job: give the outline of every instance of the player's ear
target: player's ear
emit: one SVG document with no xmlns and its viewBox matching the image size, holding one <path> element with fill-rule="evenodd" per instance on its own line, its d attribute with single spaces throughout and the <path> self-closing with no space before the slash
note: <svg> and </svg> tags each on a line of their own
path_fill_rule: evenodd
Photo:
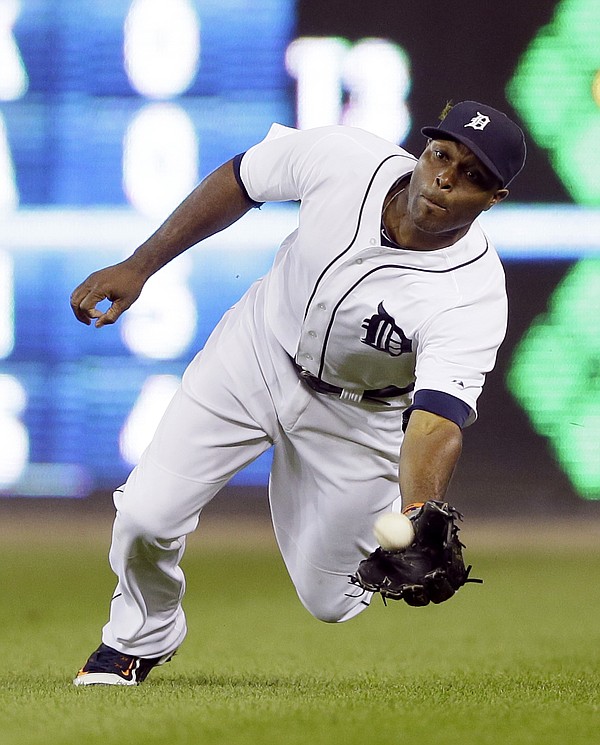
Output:
<svg viewBox="0 0 600 745">
<path fill-rule="evenodd" d="M 509 190 L 505 188 L 497 190 L 491 199 L 488 205 L 484 211 L 488 210 L 496 204 L 502 201 L 507 198 L 509 194 Z"/>
</svg>

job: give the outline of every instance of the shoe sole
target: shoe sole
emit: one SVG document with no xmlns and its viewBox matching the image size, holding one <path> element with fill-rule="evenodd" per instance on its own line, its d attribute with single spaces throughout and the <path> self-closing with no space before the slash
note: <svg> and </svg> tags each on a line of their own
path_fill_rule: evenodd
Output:
<svg viewBox="0 0 600 745">
<path fill-rule="evenodd" d="M 139 683 L 134 679 L 128 681 L 116 674 L 108 673 L 85 673 L 78 675 L 73 681 L 73 685 L 78 686 L 103 685 L 122 686 L 134 686 Z"/>
<path fill-rule="evenodd" d="M 128 680 L 115 673 L 91 672 L 80 672 L 73 681 L 73 685 L 78 686 L 103 685 L 122 686 L 135 686 L 142 682 L 137 680 L 135 676 Z M 177 650 L 168 653 L 160 658 L 155 662 L 154 666 L 160 666 L 170 661 L 175 654 Z M 137 665 L 133 672 L 137 671 Z"/>
</svg>

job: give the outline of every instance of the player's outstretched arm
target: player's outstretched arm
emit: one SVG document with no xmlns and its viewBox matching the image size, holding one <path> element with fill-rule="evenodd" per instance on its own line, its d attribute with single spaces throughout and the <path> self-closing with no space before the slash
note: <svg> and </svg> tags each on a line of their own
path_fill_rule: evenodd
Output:
<svg viewBox="0 0 600 745">
<path fill-rule="evenodd" d="M 253 206 L 238 183 L 234 174 L 233 161 L 228 161 L 203 180 L 196 188 L 176 209 L 153 235 L 146 241 L 125 261 L 93 273 L 72 292 L 71 307 L 78 320 L 88 326 L 94 318 L 96 327 L 114 323 L 138 298 L 147 279 L 174 258 L 202 240 L 224 229 L 236 221 Z M 106 311 L 98 310 L 96 305 L 106 299 L 112 303 Z"/>
<path fill-rule="evenodd" d="M 400 454 L 400 485 L 406 516 L 412 525 L 408 538 L 413 541 L 406 546 L 405 524 L 395 522 L 384 536 L 389 545 L 379 547 L 360 563 L 355 574 L 350 576 L 350 582 L 365 591 L 381 594 L 383 598 L 403 600 L 412 607 L 447 601 L 467 582 L 480 582 L 469 577 L 471 567 L 466 567 L 462 553 L 463 545 L 458 538 L 460 513 L 445 502 L 444 497 L 462 448 L 462 432 L 455 423 L 427 411 L 415 410 L 411 415 Z"/>
<path fill-rule="evenodd" d="M 401 450 L 399 472 L 400 490 L 404 504 L 434 500 L 444 501 L 446 492 L 462 450 L 462 431 L 454 422 L 432 413 L 421 410 L 414 410 L 410 417 Z"/>
</svg>

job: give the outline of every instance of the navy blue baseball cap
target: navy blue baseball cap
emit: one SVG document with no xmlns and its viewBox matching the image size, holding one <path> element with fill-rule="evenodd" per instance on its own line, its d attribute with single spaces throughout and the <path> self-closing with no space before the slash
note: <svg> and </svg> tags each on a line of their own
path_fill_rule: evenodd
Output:
<svg viewBox="0 0 600 745">
<path fill-rule="evenodd" d="M 458 141 L 468 147 L 500 181 L 503 187 L 508 185 L 524 166 L 526 155 L 526 147 L 524 135 L 520 127 L 504 113 L 484 104 L 472 101 L 464 101 L 453 106 L 437 127 L 426 127 L 421 130 L 422 134 L 431 139 L 449 139 Z"/>
</svg>

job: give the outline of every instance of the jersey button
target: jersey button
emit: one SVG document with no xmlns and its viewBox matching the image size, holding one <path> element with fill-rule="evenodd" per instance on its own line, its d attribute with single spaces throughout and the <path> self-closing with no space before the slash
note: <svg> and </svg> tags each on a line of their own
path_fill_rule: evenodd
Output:
<svg viewBox="0 0 600 745">
<path fill-rule="evenodd" d="M 313 356 L 307 353 L 303 355 L 306 360 L 311 361 L 313 360 Z"/>
<path fill-rule="evenodd" d="M 326 310 L 326 305 L 323 303 L 319 303 L 318 306 L 319 309 L 322 310 Z"/>
<path fill-rule="evenodd" d="M 317 337 L 317 333 L 315 331 L 311 330 L 308 333 L 309 336 L 315 338 Z"/>
<path fill-rule="evenodd" d="M 360 258 L 358 258 L 355 263 L 358 265 L 361 265 L 363 262 L 364 261 Z"/>
<path fill-rule="evenodd" d="M 376 245 L 377 242 L 375 238 L 371 238 L 370 240 L 370 244 L 372 245 Z"/>
</svg>

